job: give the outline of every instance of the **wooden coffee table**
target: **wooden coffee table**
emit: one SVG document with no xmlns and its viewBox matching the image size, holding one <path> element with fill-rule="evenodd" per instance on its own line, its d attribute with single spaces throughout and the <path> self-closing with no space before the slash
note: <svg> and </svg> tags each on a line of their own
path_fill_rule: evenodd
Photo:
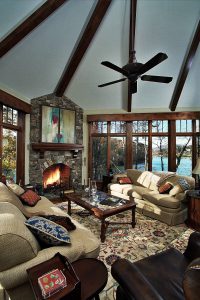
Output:
<svg viewBox="0 0 200 300">
<path fill-rule="evenodd" d="M 109 224 L 131 224 L 134 229 L 136 223 L 135 220 L 135 211 L 136 205 L 134 201 L 135 200 L 125 200 L 118 197 L 107 195 L 106 193 L 100 192 L 105 195 L 106 195 L 111 198 L 120 200 L 115 204 L 112 204 L 112 206 L 106 205 L 96 205 L 92 203 L 91 198 L 85 195 L 85 193 L 74 193 L 66 195 L 65 199 L 66 198 L 68 202 L 68 214 L 71 215 L 71 202 L 73 202 L 80 206 L 88 211 L 101 221 L 101 232 L 100 236 L 102 243 L 103 241 L 104 243 L 105 239 L 106 230 Z M 116 215 L 123 212 L 128 210 L 131 210 L 132 214 L 132 218 L 131 222 L 111 222 L 105 219 L 111 216 Z"/>
</svg>

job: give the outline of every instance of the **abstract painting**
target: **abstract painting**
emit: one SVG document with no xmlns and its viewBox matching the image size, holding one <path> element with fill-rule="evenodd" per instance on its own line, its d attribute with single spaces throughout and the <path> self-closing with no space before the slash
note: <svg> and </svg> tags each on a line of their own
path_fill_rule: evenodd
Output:
<svg viewBox="0 0 200 300">
<path fill-rule="evenodd" d="M 59 143 L 74 143 L 75 135 L 75 111 L 48 106 L 42 106 L 42 142 Z"/>
</svg>

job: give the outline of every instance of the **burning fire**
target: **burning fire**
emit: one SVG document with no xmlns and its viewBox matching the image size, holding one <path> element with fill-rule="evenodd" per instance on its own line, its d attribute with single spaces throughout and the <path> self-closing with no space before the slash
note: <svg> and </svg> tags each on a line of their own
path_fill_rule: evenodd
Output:
<svg viewBox="0 0 200 300">
<path fill-rule="evenodd" d="M 51 185 L 60 184 L 60 171 L 58 166 L 55 170 L 51 170 L 53 171 L 49 174 L 48 178 L 44 179 L 43 185 L 44 183 L 44 188 L 46 188 Z"/>
</svg>

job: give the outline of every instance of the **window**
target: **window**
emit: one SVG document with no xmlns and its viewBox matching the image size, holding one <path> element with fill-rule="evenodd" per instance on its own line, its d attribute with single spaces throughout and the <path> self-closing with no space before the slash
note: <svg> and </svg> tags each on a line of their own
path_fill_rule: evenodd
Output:
<svg viewBox="0 0 200 300">
<path fill-rule="evenodd" d="M 159 120 L 155 120 L 157 121 L 152 121 L 152 132 L 158 133 L 167 132 L 168 132 L 168 121 L 164 120 L 165 121 Z"/>
<path fill-rule="evenodd" d="M 176 132 L 192 132 L 192 120 L 177 120 L 176 123 Z"/>
<path fill-rule="evenodd" d="M 24 150 L 25 152 L 24 145 L 24 138 L 25 118 L 25 114 L 14 109 L 10 107 L 0 104 L 0 114 L 1 118 L 0 123 L 0 129 L 2 138 L 0 139 L 1 149 L 0 154 L 1 158 L 0 163 L 0 179 L 4 175 L 8 179 L 12 179 L 19 184 L 19 181 L 24 182 Z"/>
<path fill-rule="evenodd" d="M 125 133 L 126 131 L 126 122 L 118 121 L 113 121 L 115 122 L 111 122 L 111 133 Z"/>
<path fill-rule="evenodd" d="M 132 125 L 133 127 L 133 133 L 137 133 L 148 132 L 148 121 L 133 121 Z"/>
<path fill-rule="evenodd" d="M 103 175 L 107 174 L 107 139 L 104 137 L 94 137 L 92 141 L 92 179 L 97 180 L 102 180 Z"/>
<path fill-rule="evenodd" d="M 12 178 L 16 183 L 16 171 L 17 151 L 17 131 L 12 130 L 3 128 L 3 138 L 2 157 L 2 172 L 6 177 L 7 178 Z"/>
<path fill-rule="evenodd" d="M 15 110 L 9 107 L 3 106 L 3 123 L 11 124 L 14 125 L 18 125 L 18 114 L 17 110 Z"/>
<path fill-rule="evenodd" d="M 132 162 L 133 168 L 141 170 L 148 170 L 148 137 L 144 137 L 136 136 L 138 137 L 133 137 L 132 141 L 133 157 L 133 164 Z"/>
<path fill-rule="evenodd" d="M 126 150 L 126 138 L 124 137 L 111 137 L 111 156 L 110 158 L 111 162 L 110 166 L 111 165 L 112 172 L 116 173 L 117 172 L 123 172 L 125 169 L 125 162 L 126 154 L 125 156 Z"/>
<path fill-rule="evenodd" d="M 192 174 L 192 138 L 189 136 L 185 136 L 183 137 L 176 137 L 176 172 L 180 175 L 186 175 L 191 176 Z"/>
<path fill-rule="evenodd" d="M 88 116 L 90 140 L 91 141 L 92 157 L 89 152 L 89 163 L 90 177 L 94 175 L 96 179 L 101 179 L 103 175 L 109 174 L 110 168 L 112 168 L 113 173 L 117 173 L 122 172 L 128 168 L 135 168 L 139 170 L 160 171 L 171 171 L 176 172 L 181 175 L 186 175 L 191 176 L 196 160 L 200 155 L 200 131 L 199 112 L 190 113 L 186 119 L 187 113 L 178 113 L 132 114 L 122 115 L 123 121 L 117 119 L 120 115 L 116 115 L 116 120 L 113 121 L 114 115 L 105 115 L 105 121 L 89 121 L 95 116 Z M 96 149 L 100 149 L 94 151 L 94 144 Z M 177 118 L 180 114 L 180 119 Z M 102 145 L 102 138 L 104 142 Z"/>
<path fill-rule="evenodd" d="M 157 137 L 152 137 L 152 170 L 155 171 L 167 171 L 168 169 L 168 137 L 164 136 L 161 136 Z"/>
</svg>

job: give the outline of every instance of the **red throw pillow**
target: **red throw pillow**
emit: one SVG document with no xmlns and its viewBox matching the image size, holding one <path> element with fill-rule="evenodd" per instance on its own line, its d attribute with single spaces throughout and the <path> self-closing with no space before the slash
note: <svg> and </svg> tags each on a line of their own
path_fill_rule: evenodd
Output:
<svg viewBox="0 0 200 300">
<path fill-rule="evenodd" d="M 159 187 L 159 189 L 158 189 L 160 194 L 169 193 L 169 192 L 173 187 L 174 186 L 170 183 L 168 182 L 164 184 Z"/>
<path fill-rule="evenodd" d="M 31 190 L 29 190 L 25 191 L 21 196 L 20 194 L 20 198 L 23 203 L 28 205 L 29 206 L 35 206 L 36 204 L 41 198 L 38 194 Z"/>
<path fill-rule="evenodd" d="M 119 184 L 132 184 L 132 182 L 130 178 L 128 177 L 118 177 L 117 180 Z"/>
</svg>

